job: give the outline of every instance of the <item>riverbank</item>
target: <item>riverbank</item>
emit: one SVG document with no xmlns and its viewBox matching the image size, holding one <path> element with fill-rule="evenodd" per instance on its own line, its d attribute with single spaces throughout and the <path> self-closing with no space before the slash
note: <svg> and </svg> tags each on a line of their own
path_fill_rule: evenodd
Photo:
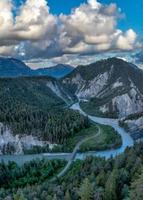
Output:
<svg viewBox="0 0 143 200">
<path fill-rule="evenodd" d="M 114 157 L 124 152 L 127 147 L 130 147 L 134 145 L 134 142 L 129 133 L 128 133 L 122 128 L 118 125 L 118 120 L 116 119 L 101 118 L 93 116 L 88 115 L 82 111 L 78 102 L 71 107 L 73 110 L 77 110 L 82 114 L 89 117 L 92 121 L 99 124 L 108 125 L 114 128 L 122 138 L 122 143 L 121 147 L 117 149 L 113 149 L 102 151 L 95 151 L 83 153 L 77 153 L 74 159 L 75 160 L 80 159 L 84 159 L 88 156 L 95 156 L 104 157 L 107 159 L 111 157 L 111 156 Z M 2 160 L 6 163 L 10 162 L 8 161 L 13 161 L 21 165 L 25 163 L 34 159 L 43 159 L 43 158 L 51 160 L 58 159 L 62 159 L 69 160 L 71 156 L 71 153 L 47 153 L 49 154 L 28 155 L 10 156 L 0 156 L 0 161 L 2 161 Z"/>
</svg>

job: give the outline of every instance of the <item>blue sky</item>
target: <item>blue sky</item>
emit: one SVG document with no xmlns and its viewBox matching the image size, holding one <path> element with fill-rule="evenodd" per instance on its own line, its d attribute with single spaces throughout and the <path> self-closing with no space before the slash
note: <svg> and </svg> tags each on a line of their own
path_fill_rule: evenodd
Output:
<svg viewBox="0 0 143 200">
<path fill-rule="evenodd" d="M 143 0 L 138 0 L 134 1 L 130 0 L 52 0 L 0 0 L 0 25 L 1 29 L 0 40 L 0 56 L 7 56 L 14 57 L 26 61 L 34 66 L 38 63 L 42 67 L 44 62 L 46 66 L 48 66 L 59 63 L 70 64 L 75 66 L 79 64 L 86 64 L 90 62 L 93 62 L 100 58 L 112 56 L 116 56 L 136 60 L 143 62 L 142 44 L 143 28 L 143 14 L 142 10 L 143 6 Z"/>
<path fill-rule="evenodd" d="M 134 0 L 136 1 L 130 0 L 99 0 L 99 2 L 107 4 L 114 3 L 116 3 L 119 8 L 121 8 L 122 12 L 126 15 L 125 19 L 120 20 L 119 24 L 117 25 L 123 30 L 125 30 L 132 27 L 140 36 L 141 38 L 143 34 L 143 0 Z M 87 0 L 47 0 L 48 3 L 52 13 L 58 15 L 62 13 L 67 14 L 69 14 L 73 8 L 77 7 L 82 3 L 87 3 Z M 20 3 L 20 0 L 15 0 L 17 7 Z M 21 1 L 25 2 L 25 0 L 23 0 Z"/>
<path fill-rule="evenodd" d="M 116 3 L 119 8 L 121 8 L 122 12 L 126 15 L 125 19 L 120 21 L 118 27 L 124 30 L 125 30 L 132 27 L 134 29 L 135 29 L 138 34 L 142 37 L 143 33 L 143 0 L 104 0 L 99 0 L 99 2 L 108 4 L 112 3 Z M 51 10 L 54 14 L 59 14 L 62 12 L 68 14 L 70 13 L 71 9 L 80 5 L 80 3 L 84 3 L 88 1 L 82 0 L 48 0 Z"/>
</svg>

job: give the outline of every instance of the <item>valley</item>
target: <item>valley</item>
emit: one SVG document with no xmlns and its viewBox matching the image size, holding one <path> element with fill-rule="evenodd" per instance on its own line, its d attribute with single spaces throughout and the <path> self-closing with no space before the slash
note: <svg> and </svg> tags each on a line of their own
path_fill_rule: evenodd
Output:
<svg viewBox="0 0 143 200">
<path fill-rule="evenodd" d="M 143 79 L 142 73 L 133 65 L 117 58 L 110 58 L 112 59 L 103 60 L 88 66 L 79 66 L 69 74 L 62 78 L 58 79 L 46 76 L 36 77 L 26 77 L 0 78 L 0 85 L 0 168 L 0 180 L 6 179 L 6 183 L 2 181 L 0 191 L 0 200 L 9 196 L 12 200 L 16 194 L 19 198 L 26 197 L 26 200 L 30 200 L 36 198 L 41 198 L 41 200 L 47 200 L 41 193 L 49 194 L 48 200 L 54 198 L 63 199 L 66 194 L 70 195 L 71 199 L 79 199 L 79 189 L 81 182 L 87 181 L 95 188 L 94 195 L 102 195 L 104 200 L 110 194 L 108 187 L 109 183 L 117 180 L 116 190 L 122 200 L 125 197 L 129 197 L 131 181 L 137 180 L 136 174 L 141 173 L 142 159 L 142 144 L 138 143 L 142 138 L 142 117 L 143 93 L 142 88 L 138 81 Z M 96 177 L 97 184 L 95 184 L 94 177 Z M 123 191 L 126 186 L 127 193 Z M 36 192 L 30 194 L 30 190 Z M 136 124 L 136 129 L 130 129 L 135 126 Z M 135 131 L 140 128 L 140 132 Z M 121 73 L 121 68 L 122 66 L 123 72 Z M 118 69 L 120 73 L 116 74 Z M 64 184 L 68 181 L 68 185 Z M 123 177 L 126 177 L 125 181 Z M 121 177 L 116 176 L 117 174 Z"/>
<path fill-rule="evenodd" d="M 120 154 L 124 152 L 127 147 L 130 147 L 134 145 L 134 142 L 130 135 L 118 125 L 118 120 L 111 119 L 107 118 L 101 118 L 90 116 L 88 114 L 89 120 L 90 118 L 93 122 L 104 125 L 109 125 L 113 127 L 117 132 L 117 133 L 121 135 L 122 145 L 118 148 L 118 146 L 116 147 L 116 146 L 112 149 L 100 151 L 87 152 L 83 153 L 78 153 L 76 152 L 75 156 L 75 160 L 78 159 L 84 159 L 88 156 L 95 156 L 104 157 L 107 159 L 111 157 L 115 157 Z M 6 161 L 4 162 L 8 163 L 8 161 L 13 161 L 17 163 L 18 165 L 20 162 L 18 162 L 22 160 L 22 165 L 25 161 L 26 162 L 28 157 L 29 160 L 34 160 L 32 159 L 36 158 L 36 155 L 31 156 L 23 155 L 24 156 L 19 156 L 20 159 L 16 159 L 19 157 L 17 156 L 0 156 L 0 159 Z M 69 153 L 50 153 L 46 154 L 42 154 L 38 156 L 38 158 L 42 158 L 44 157 L 47 159 L 64 159 L 69 160 L 71 156 L 71 154 Z M 78 110 L 84 115 L 86 115 L 80 108 L 78 103 L 77 103 L 72 106 L 72 109 L 77 110 Z M 92 134 L 87 137 L 87 134 L 85 138 L 87 141 L 88 139 L 88 137 L 95 137 L 96 135 L 96 133 L 95 136 Z M 80 138 L 79 142 L 77 140 L 77 145 L 80 141 L 84 140 L 84 139 Z M 75 145 L 76 147 L 76 142 Z M 95 147 L 96 149 L 96 144 Z M 116 148 L 117 148 L 117 149 L 113 149 Z M 102 130 L 101 128 L 100 130 Z M 76 150 L 78 150 L 77 148 Z"/>
<path fill-rule="evenodd" d="M 142 127 L 139 122 L 137 124 L 135 120 L 141 121 L 141 114 L 143 101 L 142 100 L 143 93 L 142 88 L 139 83 L 143 78 L 143 73 L 135 66 L 120 59 L 114 58 L 102 60 L 88 66 L 79 66 L 69 74 L 63 78 L 57 79 L 50 77 L 27 77 L 5 78 L 0 78 L 0 97 L 1 101 L 0 108 L 0 128 L 1 132 L 0 136 L 1 140 L 0 147 L 1 154 L 29 154 L 63 152 L 71 152 L 78 141 L 90 132 L 90 124 L 85 114 L 84 117 L 78 113 L 69 109 L 71 105 L 80 100 L 80 106 L 83 111 L 89 115 L 101 117 L 106 119 L 101 119 L 100 123 L 104 122 L 108 117 L 114 119 L 105 124 L 111 126 L 115 118 L 119 118 L 119 124 L 122 120 L 127 119 L 135 113 L 136 117 L 134 121 L 132 121 L 132 127 L 135 126 L 136 128 L 128 130 L 131 136 L 136 140 L 140 140 L 142 137 Z M 91 141 L 90 144 L 86 144 L 87 147 L 82 147 L 81 151 L 102 150 L 118 147 L 122 143 L 115 141 L 118 136 L 113 139 L 112 130 L 109 130 L 109 142 L 106 136 L 102 136 L 99 145 Z M 65 119 L 65 123 L 61 122 Z M 83 131 L 86 127 L 85 133 Z"/>
<path fill-rule="evenodd" d="M 137 149 L 137 147 L 133 147 L 133 141 L 131 137 L 123 129 L 119 127 L 117 120 L 101 118 L 90 116 L 88 116 L 91 120 L 97 123 L 105 124 L 109 124 L 122 135 L 122 146 L 116 150 L 111 150 L 95 152 L 77 153 L 77 151 L 80 147 L 84 143 L 91 139 L 96 139 L 101 133 L 100 125 L 98 127 L 98 131 L 96 135 L 89 136 L 77 143 L 74 149 L 72 154 L 65 154 L 61 153 L 57 154 L 46 154 L 26 156 L 7 156 L 1 157 L 3 161 L 2 164 L 0 162 L 1 170 L 4 174 L 0 178 L 6 177 L 4 179 L 9 181 L 7 185 L 6 182 L 1 182 L 2 186 L 7 187 L 2 191 L 0 188 L 0 199 L 2 195 L 4 198 L 9 193 L 11 197 L 11 189 L 16 191 L 15 195 L 19 196 L 21 199 L 23 195 L 28 198 L 35 197 L 39 195 L 39 190 L 45 194 L 50 194 L 48 198 L 51 196 L 51 200 L 53 195 L 55 196 L 54 188 L 58 188 L 58 185 L 64 184 L 64 182 L 68 183 L 64 188 L 60 187 L 59 191 L 68 191 L 71 185 L 72 188 L 75 187 L 79 189 L 77 185 L 75 185 L 75 181 L 74 177 L 78 177 L 76 179 L 77 182 L 84 181 L 85 176 L 90 185 L 95 172 L 96 174 L 97 186 L 96 184 L 94 194 L 104 196 L 105 199 L 108 192 L 110 196 L 110 191 L 108 191 L 108 184 L 111 184 L 114 178 L 117 180 L 116 191 L 118 187 L 119 195 L 127 196 L 128 193 L 122 194 L 120 191 L 119 179 L 115 176 L 120 173 L 121 178 L 125 178 L 126 179 L 122 179 L 122 184 L 125 184 L 127 180 L 125 177 L 125 175 L 128 171 L 123 172 L 122 170 L 123 164 L 125 169 L 130 169 L 131 171 L 128 183 L 132 178 L 137 171 L 140 170 L 142 161 L 138 162 L 137 160 L 142 153 L 142 147 L 140 144 Z M 80 111 L 83 115 L 87 115 L 80 108 L 79 104 L 77 103 L 72 106 L 72 109 Z M 115 170 L 110 166 L 118 166 L 116 173 L 118 173 L 114 176 Z M 56 197 L 63 198 L 63 194 L 56 193 Z M 108 170 L 108 175 L 104 180 L 99 176 L 105 177 L 106 171 Z M 76 191 L 72 191 L 73 192 L 68 194 L 71 196 L 77 194 Z M 15 181 L 11 174 L 15 174 L 17 178 Z M 30 187 L 32 186 L 25 187 L 28 182 L 34 186 Z M 20 174 L 19 171 L 19 166 L 23 167 L 22 168 L 22 172 Z M 45 199 L 43 195 L 40 194 L 41 200 Z M 18 186 L 22 188 L 19 190 L 14 190 Z M 4 162 L 8 164 L 8 168 L 4 166 Z M 68 160 L 67 165 L 65 161 L 61 161 L 59 160 Z M 132 156 L 130 161 L 128 154 Z M 11 175 L 5 175 L 6 171 Z M 102 185 L 103 191 L 99 191 Z M 100 170 L 102 166 L 105 171 Z M 78 175 L 81 170 L 82 175 Z M 48 191 L 49 186 L 52 190 Z M 136 161 L 134 159 L 136 153 Z M 35 161 L 31 161 L 35 158 Z M 131 162 L 133 157 L 133 163 Z M 129 192 L 129 186 L 127 190 Z M 44 192 L 46 189 L 47 193 Z M 126 152 L 123 154 L 124 150 Z M 19 165 L 20 161 L 22 163 Z M 28 163 L 25 161 L 29 161 Z M 54 164 L 56 161 L 56 165 Z M 36 185 L 32 184 L 36 183 Z M 32 193 L 28 192 L 32 191 Z M 134 190 L 130 191 L 133 192 Z"/>
</svg>

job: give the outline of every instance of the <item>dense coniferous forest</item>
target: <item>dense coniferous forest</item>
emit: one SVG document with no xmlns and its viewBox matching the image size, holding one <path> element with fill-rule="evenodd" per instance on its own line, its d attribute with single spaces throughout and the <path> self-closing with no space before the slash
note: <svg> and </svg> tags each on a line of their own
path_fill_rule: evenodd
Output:
<svg viewBox="0 0 143 200">
<path fill-rule="evenodd" d="M 68 110 L 59 110 L 55 113 L 49 112 L 50 113 L 41 110 L 33 112 L 35 111 L 28 112 L 28 111 L 18 113 L 20 112 L 18 111 L 11 116 L 11 115 L 6 117 L 5 123 L 9 125 L 12 129 L 13 133 L 15 134 L 19 133 L 20 134 L 31 134 L 39 137 L 43 140 L 48 141 L 52 143 L 62 144 L 63 143 L 67 140 L 67 138 L 71 136 L 75 133 L 79 131 L 83 128 L 89 127 L 89 123 L 88 118 L 82 116 L 77 112 L 70 110 L 66 109 Z"/>
<path fill-rule="evenodd" d="M 142 190 L 143 186 L 143 143 L 134 145 L 134 147 L 126 149 L 125 153 L 118 156 L 115 159 L 111 158 L 107 160 L 101 158 L 97 158 L 89 157 L 82 161 L 78 160 L 74 162 L 71 168 L 64 177 L 54 182 L 49 182 L 48 179 L 53 173 L 53 169 L 58 169 L 63 166 L 63 162 L 59 161 L 53 161 L 49 162 L 43 161 L 34 161 L 30 163 L 25 165 L 20 170 L 13 162 L 7 166 L 3 164 L 0 165 L 0 171 L 1 187 L 3 184 L 3 188 L 0 189 L 0 199 L 3 200 L 44 200 L 50 200 L 54 199 L 61 200 L 80 200 L 78 199 L 87 200 L 143 200 L 143 194 Z M 4 188 L 5 184 L 4 179 L 8 181 L 9 179 L 9 184 L 7 184 L 7 188 Z M 19 181 L 23 179 L 27 181 L 27 185 L 26 188 L 24 182 Z M 40 177 L 37 180 L 33 175 L 35 174 Z M 15 176 L 14 181 L 15 182 L 11 182 L 11 177 Z M 40 182 L 44 180 L 44 184 Z M 33 183 L 38 183 L 34 186 Z M 26 175 L 23 177 L 24 173 Z"/>
<path fill-rule="evenodd" d="M 71 110 L 67 108 L 65 102 L 53 93 L 46 85 L 47 81 L 52 81 L 55 79 L 44 78 L 27 78 L 5 79 L 0 79 L 0 122 L 4 123 L 4 124 L 9 126 L 14 134 L 31 134 L 38 137 L 43 140 L 50 141 L 48 142 L 60 144 L 64 143 L 67 139 L 69 137 L 83 128 L 87 128 L 89 124 L 87 118 L 82 116 L 77 112 Z"/>
<path fill-rule="evenodd" d="M 44 160 L 33 160 L 32 162 L 26 163 L 21 167 L 17 165 L 17 164 L 13 162 L 9 162 L 8 165 L 3 164 L 5 163 L 0 163 L 0 188 L 12 188 L 23 187 L 27 185 L 31 185 L 37 183 L 41 183 L 47 179 L 48 179 L 57 173 L 63 168 L 66 162 L 65 161 L 57 160 L 50 161 Z"/>
</svg>

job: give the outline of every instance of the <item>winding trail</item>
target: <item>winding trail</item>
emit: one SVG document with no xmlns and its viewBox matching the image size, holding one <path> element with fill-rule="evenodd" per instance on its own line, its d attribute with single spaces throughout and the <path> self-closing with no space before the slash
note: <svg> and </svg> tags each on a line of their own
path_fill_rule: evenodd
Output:
<svg viewBox="0 0 143 200">
<path fill-rule="evenodd" d="M 101 134 L 101 130 L 99 126 L 97 126 L 98 130 L 95 135 L 89 136 L 83 139 L 77 143 L 71 155 L 67 164 L 63 170 L 55 177 L 58 178 L 59 178 L 65 175 L 66 171 L 67 172 L 75 158 L 78 150 L 79 150 L 81 145 L 91 139 L 95 139 L 97 137 Z M 55 180 L 54 178 L 53 180 Z"/>
</svg>

